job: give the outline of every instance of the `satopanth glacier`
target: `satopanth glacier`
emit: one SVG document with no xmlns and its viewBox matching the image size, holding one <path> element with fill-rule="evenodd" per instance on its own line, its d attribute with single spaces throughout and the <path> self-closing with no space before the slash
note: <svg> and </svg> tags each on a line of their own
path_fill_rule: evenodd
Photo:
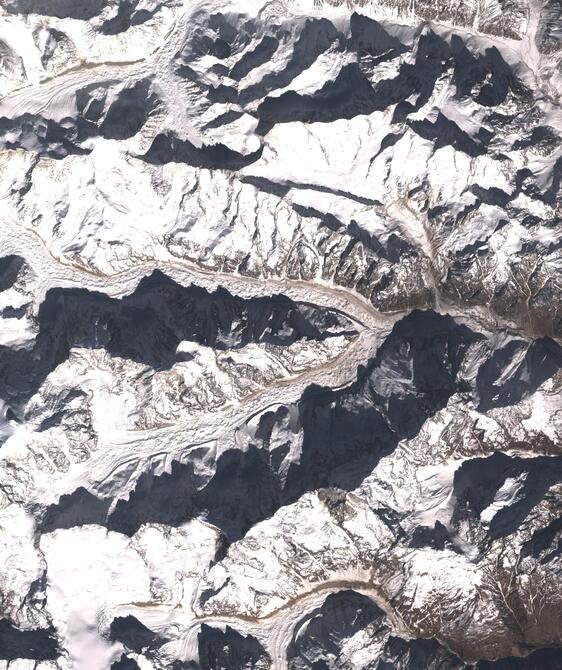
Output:
<svg viewBox="0 0 562 670">
<path fill-rule="evenodd" d="M 562 670 L 562 6 L 556 0 L 0 0 L 0 670 Z"/>
</svg>

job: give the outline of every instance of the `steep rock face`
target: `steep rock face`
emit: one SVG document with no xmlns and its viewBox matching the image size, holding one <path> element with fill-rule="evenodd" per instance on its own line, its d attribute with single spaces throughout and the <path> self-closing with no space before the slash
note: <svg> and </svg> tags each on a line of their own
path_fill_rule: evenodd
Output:
<svg viewBox="0 0 562 670">
<path fill-rule="evenodd" d="M 557 670 L 562 656 L 562 323 L 560 6 L 551 0 L 480 0 L 476 2 L 293 0 L 238 2 L 159 0 L 0 0 L 0 670 L 514 670 Z"/>
</svg>

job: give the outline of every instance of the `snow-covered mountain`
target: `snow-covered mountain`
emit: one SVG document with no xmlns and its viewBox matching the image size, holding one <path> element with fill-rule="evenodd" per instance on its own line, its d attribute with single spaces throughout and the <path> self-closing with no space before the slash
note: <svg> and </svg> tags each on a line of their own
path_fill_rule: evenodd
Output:
<svg viewBox="0 0 562 670">
<path fill-rule="evenodd" d="M 375 0 L 364 2 L 297 0 L 0 0 L 0 670 L 554 670 L 562 668 L 562 69 L 562 6 L 558 0 Z"/>
</svg>

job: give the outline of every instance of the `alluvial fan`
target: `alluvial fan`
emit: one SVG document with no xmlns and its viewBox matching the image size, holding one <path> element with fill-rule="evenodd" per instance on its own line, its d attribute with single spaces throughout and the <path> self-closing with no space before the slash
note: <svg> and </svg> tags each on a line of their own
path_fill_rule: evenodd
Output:
<svg viewBox="0 0 562 670">
<path fill-rule="evenodd" d="M 562 670 L 562 6 L 558 0 L 79 0 L 0 0 L 0 670 Z"/>
</svg>

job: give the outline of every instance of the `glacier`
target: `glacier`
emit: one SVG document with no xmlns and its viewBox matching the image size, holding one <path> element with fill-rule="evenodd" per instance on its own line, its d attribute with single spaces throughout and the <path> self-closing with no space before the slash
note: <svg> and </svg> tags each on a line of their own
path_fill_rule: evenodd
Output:
<svg viewBox="0 0 562 670">
<path fill-rule="evenodd" d="M 0 670 L 562 670 L 562 6 L 558 0 L 348 0 L 0 0 Z"/>
</svg>

